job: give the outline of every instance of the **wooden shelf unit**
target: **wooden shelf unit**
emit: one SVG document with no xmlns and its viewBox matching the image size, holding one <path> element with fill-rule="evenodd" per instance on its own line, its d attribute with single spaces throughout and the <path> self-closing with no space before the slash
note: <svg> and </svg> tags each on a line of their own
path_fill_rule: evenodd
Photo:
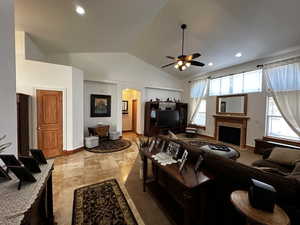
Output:
<svg viewBox="0 0 300 225">
<path fill-rule="evenodd" d="M 145 108 L 144 129 L 144 135 L 147 136 L 154 136 L 159 134 L 170 129 L 174 132 L 176 133 L 185 132 L 185 129 L 187 125 L 188 105 L 187 103 L 173 103 L 177 105 L 175 107 L 175 108 L 179 113 L 179 122 L 177 127 L 171 128 L 162 128 L 157 126 L 157 122 L 155 118 L 151 118 L 151 113 L 154 109 L 156 111 L 160 110 L 159 108 L 159 104 L 162 103 L 171 103 L 173 102 L 162 102 L 154 101 L 152 102 L 146 102 L 145 104 Z"/>
</svg>

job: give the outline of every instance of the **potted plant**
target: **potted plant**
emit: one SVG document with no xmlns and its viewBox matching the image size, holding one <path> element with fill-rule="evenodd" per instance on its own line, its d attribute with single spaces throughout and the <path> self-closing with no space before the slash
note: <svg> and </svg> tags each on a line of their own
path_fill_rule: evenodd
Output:
<svg viewBox="0 0 300 225">
<path fill-rule="evenodd" d="M 4 136 L 0 137 L 0 153 L 1 153 L 6 149 L 12 145 L 12 143 L 10 142 L 2 144 L 1 143 L 7 136 L 6 135 L 2 135 Z"/>
</svg>

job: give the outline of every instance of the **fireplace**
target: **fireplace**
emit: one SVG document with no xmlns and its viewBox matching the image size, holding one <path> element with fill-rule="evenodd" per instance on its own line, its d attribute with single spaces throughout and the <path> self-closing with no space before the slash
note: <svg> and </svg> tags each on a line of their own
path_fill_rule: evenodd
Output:
<svg viewBox="0 0 300 225">
<path fill-rule="evenodd" d="M 250 118 L 246 116 L 224 115 L 214 115 L 215 121 L 215 139 L 222 142 L 236 145 L 242 148 L 246 147 L 247 125 L 247 120 Z"/>
<path fill-rule="evenodd" d="M 226 143 L 234 144 L 235 145 L 240 146 L 240 141 L 241 129 L 239 128 L 224 126 L 219 126 L 219 131 L 218 138 L 219 136 L 219 141 Z"/>
</svg>

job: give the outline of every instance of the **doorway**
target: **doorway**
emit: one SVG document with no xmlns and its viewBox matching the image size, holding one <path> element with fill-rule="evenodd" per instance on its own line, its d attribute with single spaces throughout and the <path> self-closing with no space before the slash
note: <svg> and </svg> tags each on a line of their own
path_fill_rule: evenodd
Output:
<svg viewBox="0 0 300 225">
<path fill-rule="evenodd" d="M 41 90 L 36 90 L 37 104 L 37 140 L 38 148 L 42 150 L 47 158 L 58 156 L 62 153 L 63 149 L 63 91 Z"/>
<path fill-rule="evenodd" d="M 140 107 L 141 101 L 141 92 L 137 90 L 133 89 L 124 89 L 122 92 L 122 131 L 124 132 L 131 131 L 138 134 L 140 131 L 140 117 L 141 111 Z"/>
</svg>

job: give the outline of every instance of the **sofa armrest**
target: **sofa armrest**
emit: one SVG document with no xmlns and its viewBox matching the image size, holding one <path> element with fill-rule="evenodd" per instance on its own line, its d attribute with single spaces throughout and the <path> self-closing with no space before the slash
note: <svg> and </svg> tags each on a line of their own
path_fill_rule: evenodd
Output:
<svg viewBox="0 0 300 225">
<path fill-rule="evenodd" d="M 266 148 L 262 154 L 263 159 L 267 159 L 270 155 L 273 149 L 274 148 L 267 148 L 267 150 Z"/>
</svg>

